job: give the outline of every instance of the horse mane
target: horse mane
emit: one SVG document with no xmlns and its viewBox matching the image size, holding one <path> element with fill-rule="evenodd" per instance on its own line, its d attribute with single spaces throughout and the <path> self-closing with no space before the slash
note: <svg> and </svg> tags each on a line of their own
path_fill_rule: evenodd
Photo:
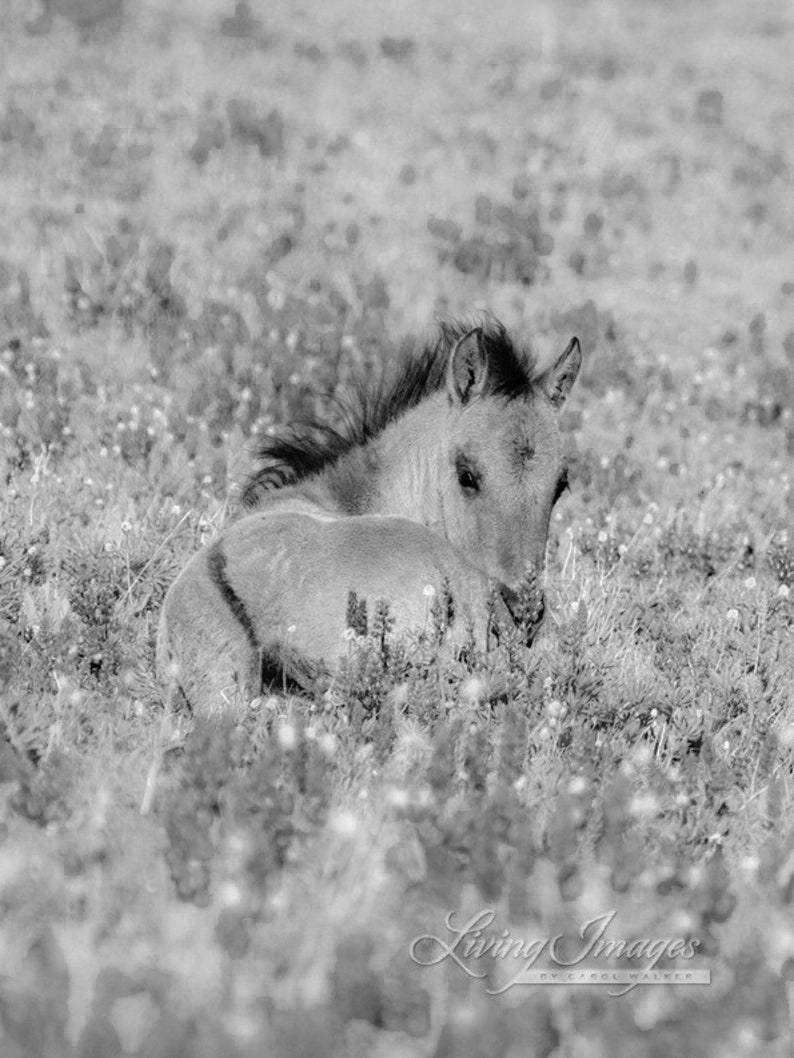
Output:
<svg viewBox="0 0 794 1058">
<path fill-rule="evenodd" d="M 538 378 L 536 361 L 530 350 L 517 348 L 501 323 L 489 316 L 476 320 L 439 321 L 437 338 L 426 345 L 420 354 L 403 357 L 396 373 L 389 379 L 385 374 L 373 384 L 360 380 L 347 399 L 332 398 L 339 412 L 339 426 L 313 417 L 291 425 L 282 433 L 264 438 L 256 451 L 260 466 L 247 480 L 241 495 L 243 506 L 255 506 L 264 493 L 312 477 L 338 461 L 341 456 L 366 445 L 403 414 L 444 388 L 449 354 L 455 343 L 477 326 L 482 328 L 481 341 L 489 363 L 484 396 L 499 396 L 509 400 L 529 397 Z"/>
</svg>

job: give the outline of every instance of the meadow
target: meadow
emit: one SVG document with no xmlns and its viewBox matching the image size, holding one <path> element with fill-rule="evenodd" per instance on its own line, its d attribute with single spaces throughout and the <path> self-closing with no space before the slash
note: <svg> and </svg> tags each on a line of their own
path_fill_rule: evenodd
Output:
<svg viewBox="0 0 794 1058">
<path fill-rule="evenodd" d="M 3 1058 L 252 1058 L 259 1055 L 406 1058 L 782 1057 L 791 1053 L 794 1010 L 794 499 L 794 194 L 792 166 L 794 14 L 782 1 L 586 0 L 290 3 L 81 0 L 6 0 L 0 31 L 0 1045 Z M 577 333 L 586 363 L 563 413 L 572 488 L 555 510 L 548 549 L 546 624 L 529 654 L 508 634 L 492 650 L 442 665 L 430 635 L 413 657 L 384 649 L 377 628 L 356 642 L 330 689 L 315 698 L 272 688 L 233 721 L 210 722 L 167 710 L 152 671 L 157 617 L 167 587 L 189 556 L 235 514 L 258 436 L 307 415 L 333 416 L 352 379 L 377 374 L 433 335 L 433 319 L 492 312 L 548 362 Z M 544 985 L 520 974 L 568 970 L 709 973 L 710 984 L 666 983 Z"/>
</svg>

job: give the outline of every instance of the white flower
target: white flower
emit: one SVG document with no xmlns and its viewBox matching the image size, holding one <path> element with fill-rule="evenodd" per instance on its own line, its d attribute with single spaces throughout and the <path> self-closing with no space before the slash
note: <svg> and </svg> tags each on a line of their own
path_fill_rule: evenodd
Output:
<svg viewBox="0 0 794 1058">
<path fill-rule="evenodd" d="M 277 736 L 280 747 L 286 751 L 290 751 L 294 749 L 297 743 L 297 732 L 293 725 L 286 723 L 282 723 L 277 730 Z"/>
<path fill-rule="evenodd" d="M 225 907 L 231 907 L 238 906 L 242 901 L 242 893 L 239 886 L 234 881 L 226 881 L 219 886 L 218 899 L 220 904 Z"/>
<path fill-rule="evenodd" d="M 393 787 L 388 790 L 387 797 L 390 806 L 396 809 L 401 810 L 408 807 L 410 800 L 408 792 L 404 787 Z"/>
<path fill-rule="evenodd" d="M 349 811 L 340 810 L 332 814 L 329 823 L 332 830 L 342 837 L 351 837 L 355 835 L 359 827 L 359 822 L 355 814 Z"/>
<path fill-rule="evenodd" d="M 650 765 L 653 759 L 653 750 L 646 744 L 641 744 L 635 749 L 632 755 L 632 760 L 635 767 L 639 769 L 646 768 Z"/>
<path fill-rule="evenodd" d="M 426 584 L 423 590 L 423 595 L 428 598 L 434 597 L 436 593 L 435 588 L 430 584 Z"/>
<path fill-rule="evenodd" d="M 463 681 L 460 687 L 460 696 L 465 700 L 473 702 L 484 701 L 487 689 L 485 680 L 480 677 L 473 675 Z"/>
<path fill-rule="evenodd" d="M 779 598 L 788 599 L 790 596 L 790 590 L 789 586 L 785 584 L 781 584 L 778 589 L 777 594 Z"/>
<path fill-rule="evenodd" d="M 726 621 L 730 624 L 738 623 L 739 619 L 739 611 L 735 608 L 731 608 L 726 612 L 725 617 Z"/>
<path fill-rule="evenodd" d="M 659 809 L 659 802 L 657 797 L 653 793 L 646 792 L 635 795 L 630 804 L 630 812 L 636 818 L 649 818 L 655 815 Z"/>
<path fill-rule="evenodd" d="M 744 582 L 744 587 L 748 590 L 755 590 L 757 583 L 755 577 L 749 576 Z"/>
<path fill-rule="evenodd" d="M 333 757 L 336 751 L 338 743 L 336 736 L 332 732 L 327 732 L 322 734 L 318 740 L 318 745 L 323 755 L 329 758 Z"/>
</svg>

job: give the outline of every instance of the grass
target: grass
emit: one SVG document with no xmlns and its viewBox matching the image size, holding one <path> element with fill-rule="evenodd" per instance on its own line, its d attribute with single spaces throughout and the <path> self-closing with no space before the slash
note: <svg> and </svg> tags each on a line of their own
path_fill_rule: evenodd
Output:
<svg viewBox="0 0 794 1058">
<path fill-rule="evenodd" d="M 789 467 L 794 446 L 794 275 L 791 269 L 791 15 L 777 4 L 540 3 L 367 5 L 338 0 L 308 12 L 281 1 L 236 12 L 227 0 L 176 9 L 148 0 L 120 20 L 111 1 L 62 0 L 48 22 L 12 0 L 0 42 L 0 425 L 0 1039 L 3 1055 L 301 1055 L 458 1056 L 787 1055 L 793 970 L 794 531 Z M 332 414 L 332 396 L 427 331 L 433 316 L 489 308 L 550 360 L 576 332 L 588 359 L 564 415 L 574 484 L 551 524 L 546 627 L 528 657 L 511 642 L 444 668 L 430 641 L 411 665 L 370 627 L 330 687 L 317 697 L 263 696 L 236 727 L 166 713 L 152 674 L 155 625 L 165 590 L 184 562 L 235 513 L 256 435 L 309 413 Z M 491 940 L 563 938 L 570 960 L 582 949 L 581 927 L 615 911 L 608 938 L 690 943 L 692 959 L 663 951 L 659 967 L 710 970 L 711 986 L 643 986 L 611 999 L 603 986 L 507 986 L 518 963 L 477 950 L 422 968 L 458 926 L 492 909 Z M 649 965 L 638 954 L 586 964 Z M 537 966 L 556 968 L 547 948 Z"/>
</svg>

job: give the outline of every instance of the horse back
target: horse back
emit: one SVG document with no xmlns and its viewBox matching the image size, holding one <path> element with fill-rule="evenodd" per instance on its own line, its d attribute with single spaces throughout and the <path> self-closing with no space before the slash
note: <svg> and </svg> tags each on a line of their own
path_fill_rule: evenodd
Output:
<svg viewBox="0 0 794 1058">
<path fill-rule="evenodd" d="M 345 649 L 346 612 L 350 591 L 373 606 L 379 599 L 387 602 L 398 632 L 426 626 L 434 593 L 448 585 L 457 609 L 462 638 L 469 621 L 481 622 L 488 594 L 488 578 L 465 563 L 447 541 L 420 524 L 404 518 L 366 515 L 327 521 L 302 513 L 257 512 L 231 525 L 223 540 L 226 580 L 239 601 L 241 624 L 249 626 L 260 649 L 285 640 L 292 646 L 333 664 Z"/>
</svg>

